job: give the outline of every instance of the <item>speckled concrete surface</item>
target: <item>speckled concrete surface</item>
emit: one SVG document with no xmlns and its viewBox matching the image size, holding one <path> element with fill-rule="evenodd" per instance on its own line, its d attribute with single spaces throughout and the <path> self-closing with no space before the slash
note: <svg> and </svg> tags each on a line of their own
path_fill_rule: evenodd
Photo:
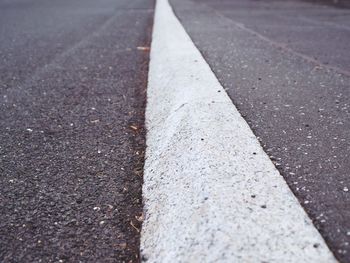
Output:
<svg viewBox="0 0 350 263">
<path fill-rule="evenodd" d="M 147 144 L 143 191 L 145 206 L 145 219 L 142 230 L 141 241 L 141 255 L 143 261 L 152 262 L 318 262 L 335 262 L 334 257 L 279 173 L 262 148 L 247 124 L 240 115 L 211 70 L 202 57 L 172 12 L 166 0 L 158 0 L 157 5 L 155 23 L 152 44 L 146 114 Z"/>
<path fill-rule="evenodd" d="M 350 10 L 312 4 L 301 1 L 243 1 L 171 0 L 176 12 L 184 26 L 241 113 L 259 138 L 262 145 L 308 213 L 338 259 L 344 262 L 350 262 L 350 181 L 349 177 L 350 129 L 349 115 L 350 97 L 350 79 L 347 73 L 350 68 L 350 58 L 348 50 L 349 35 Z"/>
<path fill-rule="evenodd" d="M 0 209 L 0 262 L 139 262 L 139 230 L 142 218 L 141 192 L 144 143 L 143 120 L 148 61 L 148 53 L 137 47 L 148 47 L 153 15 L 153 1 L 143 0 L 128 1 L 58 0 L 0 0 Z"/>
</svg>

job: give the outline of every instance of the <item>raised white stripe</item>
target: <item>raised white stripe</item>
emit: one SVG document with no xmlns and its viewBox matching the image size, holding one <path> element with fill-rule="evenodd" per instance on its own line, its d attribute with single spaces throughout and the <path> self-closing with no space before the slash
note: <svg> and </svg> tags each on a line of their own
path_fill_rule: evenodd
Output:
<svg viewBox="0 0 350 263">
<path fill-rule="evenodd" d="M 240 115 L 209 67 L 175 16 L 166 0 L 158 0 L 157 4 L 152 44 L 148 90 L 148 101 L 146 113 L 147 145 L 143 191 L 145 207 L 145 220 L 143 226 L 141 240 L 141 257 L 148 262 L 319 262 L 335 262 L 334 257 L 279 173 L 263 150 L 247 124 Z"/>
</svg>

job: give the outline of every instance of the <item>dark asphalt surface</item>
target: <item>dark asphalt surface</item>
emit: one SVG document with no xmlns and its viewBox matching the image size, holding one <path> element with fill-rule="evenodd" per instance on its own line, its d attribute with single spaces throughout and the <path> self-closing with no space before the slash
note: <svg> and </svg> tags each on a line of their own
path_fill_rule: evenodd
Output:
<svg viewBox="0 0 350 263">
<path fill-rule="evenodd" d="M 350 9 L 337 8 L 319 3 L 314 4 L 306 1 L 278 0 L 255 1 L 251 0 L 171 0 L 176 13 L 233 101 L 258 137 L 262 145 L 293 191 L 340 262 L 350 262 L 350 92 Z"/>
<path fill-rule="evenodd" d="M 350 1 L 348 0 L 299 0 L 302 1 L 307 1 L 316 4 L 328 5 L 339 8 L 350 8 Z"/>
<path fill-rule="evenodd" d="M 137 262 L 142 209 L 141 193 L 143 156 L 145 144 L 143 126 L 148 60 L 148 49 L 136 47 L 149 47 L 154 4 L 152 0 L 49 0 L 0 0 L 0 186 L 0 262 Z"/>
</svg>

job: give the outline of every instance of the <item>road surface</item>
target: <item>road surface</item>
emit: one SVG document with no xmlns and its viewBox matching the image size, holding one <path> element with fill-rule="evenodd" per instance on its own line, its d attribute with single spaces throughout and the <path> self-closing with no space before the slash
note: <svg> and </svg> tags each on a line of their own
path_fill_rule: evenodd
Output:
<svg viewBox="0 0 350 263">
<path fill-rule="evenodd" d="M 40 0 L 0 0 L 0 171 L 0 262 L 126 262 L 138 260 L 139 233 L 142 218 L 141 193 L 143 154 L 145 144 L 143 126 L 149 48 L 154 2 L 147 0 L 125 1 L 61 0 L 48 1 Z"/>
<path fill-rule="evenodd" d="M 183 249 L 181 239 L 191 242 L 205 260 L 217 255 L 208 248 L 224 249 L 229 235 L 236 218 L 243 218 L 243 222 L 275 222 L 263 229 L 277 233 L 291 224 L 296 229 L 308 229 L 308 235 L 296 234 L 312 253 L 299 256 L 334 260 L 326 244 L 340 262 L 350 262 L 350 58 L 349 54 L 350 32 L 350 10 L 344 0 L 336 4 L 326 0 L 169 0 L 175 13 L 204 58 L 202 65 L 198 66 L 200 56 L 190 41 L 186 50 L 178 50 L 169 44 L 164 46 L 178 55 L 189 54 L 180 61 L 169 53 L 159 57 L 163 65 L 155 65 L 157 74 L 151 90 L 146 90 L 154 9 L 154 0 L 0 0 L 0 262 L 139 262 L 141 222 L 146 218 L 147 240 L 170 236 L 181 247 L 164 251 L 168 259 Z M 149 135 L 156 134 L 156 139 L 147 141 L 159 154 L 148 159 L 157 169 L 148 171 L 145 186 L 155 212 L 150 215 L 143 210 L 142 193 L 144 156 L 146 145 L 144 124 L 147 92 L 153 106 L 148 110 L 157 123 L 149 123 Z M 193 108 L 185 104 L 174 108 L 166 108 L 174 101 L 203 98 L 211 93 L 214 99 Z M 278 177 L 279 187 L 265 176 L 258 185 L 250 182 L 259 181 L 260 174 L 279 175 L 267 156 L 262 163 L 259 156 L 266 156 L 256 141 L 256 137 L 283 177 Z M 238 176 L 254 176 L 232 183 L 237 177 L 226 175 L 235 161 L 234 156 L 243 156 Z M 185 220 L 188 225 L 180 225 L 178 229 L 170 224 L 154 224 L 163 214 L 166 220 Z M 275 240 L 294 241 L 287 233 L 290 228 L 281 234 L 268 236 L 273 244 L 281 245 Z M 198 231 L 188 231 L 192 219 L 201 221 L 205 235 Z M 223 98 L 228 110 L 215 112 L 207 109 L 221 106 L 214 100 Z M 208 77 L 196 94 L 186 83 L 196 83 Z M 222 259 L 227 255 L 240 256 L 235 245 L 232 250 L 219 254 Z M 193 117 L 192 122 L 176 122 L 178 114 Z M 241 230 L 242 239 L 253 247 L 239 251 L 254 251 L 253 244 Z M 210 222 L 220 222 L 221 228 L 211 236 L 214 225 Z M 231 136 L 243 139 L 219 145 Z M 271 206 L 280 208 L 272 217 L 268 213 Z M 254 229 L 248 228 L 247 234 L 259 233 L 259 225 Z M 257 244 L 266 237 L 257 234 L 253 237 Z M 158 166 L 162 162 L 169 164 L 174 170 Z M 183 83 L 181 78 L 191 73 L 189 81 Z M 181 161 L 189 175 L 177 167 Z M 159 144 L 164 139 L 176 145 Z M 321 235 L 309 222 L 303 208 Z M 270 259 L 273 251 L 266 250 L 266 257 Z M 235 113 L 233 103 L 245 120 Z M 197 249 L 204 244 L 211 244 L 207 249 Z M 161 86 L 159 99 L 153 96 Z M 157 236 L 153 229 L 165 229 Z M 205 124 L 210 117 L 216 125 Z M 219 238 L 214 245 L 209 242 L 211 238 Z M 241 147 L 242 151 L 235 155 L 235 147 Z M 176 138 L 188 134 L 192 135 L 182 140 Z M 299 249 L 301 245 L 291 242 L 294 248 Z M 167 31 L 162 33 L 171 39 L 172 35 Z M 186 88 L 186 96 L 182 94 L 180 88 Z M 259 203 L 262 197 L 270 203 Z M 229 234 L 220 236 L 224 228 Z M 224 120 L 231 120 L 219 129 Z M 162 193 L 171 189 L 171 196 Z M 239 213 L 244 206 L 247 214 Z M 238 198 L 243 188 L 244 198 Z M 144 261 L 156 255 L 144 256 Z M 248 194 L 251 188 L 257 193 Z M 197 58 L 191 62 L 191 54 Z M 286 221 L 278 220 L 285 215 Z M 206 235 L 209 239 L 200 241 Z"/>
</svg>

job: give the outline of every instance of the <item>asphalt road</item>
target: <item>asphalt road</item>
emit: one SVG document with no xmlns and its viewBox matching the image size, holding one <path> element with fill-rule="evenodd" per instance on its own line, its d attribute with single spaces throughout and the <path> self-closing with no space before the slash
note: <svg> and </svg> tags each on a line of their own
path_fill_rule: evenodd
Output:
<svg viewBox="0 0 350 263">
<path fill-rule="evenodd" d="M 149 46 L 154 4 L 152 0 L 100 0 L 0 0 L 0 174 L 0 262 L 138 262 L 139 232 L 142 219 L 141 191 L 143 158 L 145 144 L 143 127 Z"/>
<path fill-rule="evenodd" d="M 350 9 L 336 8 L 330 5 L 292 0 L 268 0 L 264 1 L 244 0 L 171 0 L 172 4 L 178 17 L 241 113 L 258 137 L 262 145 L 282 174 L 291 188 L 338 259 L 343 262 L 350 262 L 350 161 L 350 58 L 349 54 L 350 32 Z"/>
</svg>

